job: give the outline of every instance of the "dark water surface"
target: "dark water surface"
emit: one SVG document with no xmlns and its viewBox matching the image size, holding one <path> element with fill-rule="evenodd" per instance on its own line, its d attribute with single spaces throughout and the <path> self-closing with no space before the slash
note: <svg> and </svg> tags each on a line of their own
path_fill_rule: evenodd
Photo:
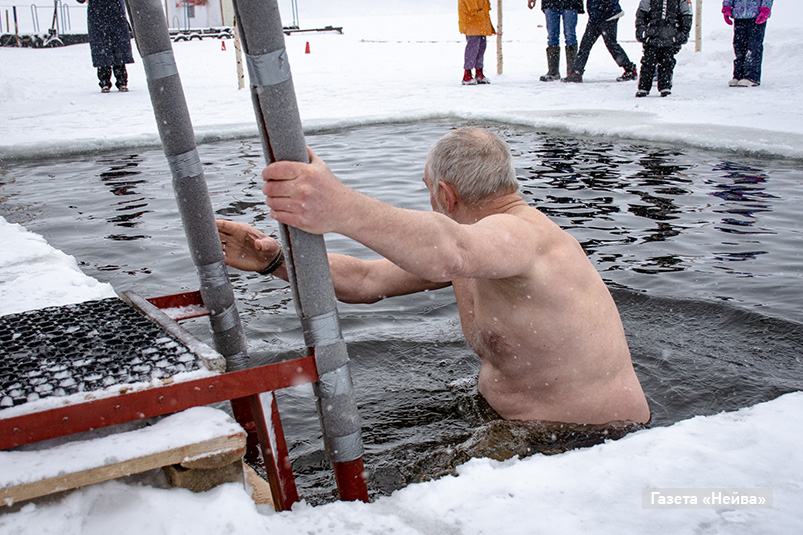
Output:
<svg viewBox="0 0 803 535">
<path fill-rule="evenodd" d="M 796 161 L 774 160 L 612 140 L 567 137 L 510 126 L 495 125 L 513 150 L 523 195 L 580 241 L 612 290 L 619 305 L 638 374 L 651 404 L 654 425 L 666 425 L 685 418 L 745 407 L 803 387 L 803 291 L 803 224 L 799 213 L 803 200 L 803 163 Z M 86 273 L 122 291 L 132 289 L 147 297 L 197 289 L 197 278 L 186 248 L 162 151 L 91 155 L 79 160 L 4 165 L 0 172 L 0 215 L 45 237 L 51 245 L 75 257 Z M 477 422 L 471 410 L 478 360 L 464 344 L 450 289 L 368 305 L 339 305 L 341 321 L 353 363 L 352 368 L 364 429 L 365 459 L 373 492 L 389 492 L 427 474 L 416 465 L 429 452 L 451 447 L 468 437 Z M 421 179 L 428 147 L 455 124 L 442 122 L 417 125 L 382 125 L 309 135 L 307 141 L 344 182 L 372 196 L 406 208 L 429 209 L 428 195 Z M 275 234 L 276 226 L 267 214 L 259 176 L 263 163 L 258 139 L 200 146 L 213 206 L 220 217 L 243 221 Z M 255 362 L 297 356 L 303 343 L 289 290 L 283 282 L 231 271 Z M 334 483 L 325 460 L 310 387 L 281 391 L 279 401 L 302 496 L 315 503 L 333 495 Z M 327 235 L 327 250 L 368 258 L 375 255 L 349 239 Z M 187 327 L 208 341 L 206 320 L 194 320 Z"/>
</svg>

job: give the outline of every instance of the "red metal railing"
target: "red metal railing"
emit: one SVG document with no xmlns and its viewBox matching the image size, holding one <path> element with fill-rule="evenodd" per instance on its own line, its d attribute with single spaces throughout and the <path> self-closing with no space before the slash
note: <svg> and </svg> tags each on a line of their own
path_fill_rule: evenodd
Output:
<svg viewBox="0 0 803 535">
<path fill-rule="evenodd" d="M 235 418 L 248 433 L 249 443 L 245 459 L 252 463 L 258 462 L 261 453 L 276 510 L 289 510 L 299 499 L 274 391 L 317 381 L 318 375 L 314 355 L 233 372 L 222 373 L 199 379 L 134 390 L 122 391 L 118 394 L 46 410 L 0 419 L 0 450 L 40 441 L 140 419 L 168 414 L 194 407 L 230 400 Z M 333 467 L 340 497 L 344 500 L 368 501 L 362 458 L 344 463 L 333 462 Z M 146 300 L 160 309 L 187 307 L 188 314 L 170 315 L 174 319 L 184 319 L 208 314 L 203 308 L 199 291 L 154 298 Z M 266 420 L 260 394 L 270 392 L 270 421 Z"/>
</svg>

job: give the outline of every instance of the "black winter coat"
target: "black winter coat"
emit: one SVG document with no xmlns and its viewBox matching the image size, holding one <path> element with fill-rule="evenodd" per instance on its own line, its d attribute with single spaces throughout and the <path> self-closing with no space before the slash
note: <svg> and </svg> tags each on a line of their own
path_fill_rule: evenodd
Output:
<svg viewBox="0 0 803 535">
<path fill-rule="evenodd" d="M 547 9 L 562 10 L 576 10 L 580 13 L 584 13 L 583 0 L 542 0 L 542 11 Z"/>
<path fill-rule="evenodd" d="M 623 11 L 618 0 L 586 0 L 589 20 L 590 22 L 599 23 L 609 20 L 619 15 Z"/>
<path fill-rule="evenodd" d="M 88 30 L 93 67 L 110 67 L 134 62 L 131 45 L 131 36 L 124 5 L 122 0 L 88 0 L 87 17 Z M 87 0 L 76 0 L 80 3 L 85 3 Z"/>
<path fill-rule="evenodd" d="M 636 39 L 648 46 L 659 47 L 679 47 L 688 41 L 690 31 L 693 19 L 691 9 L 687 0 L 641 0 L 636 17 Z"/>
</svg>

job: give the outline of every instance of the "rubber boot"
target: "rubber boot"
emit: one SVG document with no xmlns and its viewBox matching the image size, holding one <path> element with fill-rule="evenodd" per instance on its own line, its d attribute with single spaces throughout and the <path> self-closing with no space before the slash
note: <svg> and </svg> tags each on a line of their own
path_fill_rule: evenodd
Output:
<svg viewBox="0 0 803 535">
<path fill-rule="evenodd" d="M 464 69 L 464 75 L 462 81 L 462 85 L 477 85 L 477 81 L 476 80 L 473 76 L 471 70 L 472 69 Z"/>
<path fill-rule="evenodd" d="M 560 46 L 551 46 L 546 48 L 546 52 L 548 65 L 548 72 L 540 77 L 540 81 L 545 82 L 556 81 L 562 79 L 559 73 L 560 55 Z"/>
<path fill-rule="evenodd" d="M 477 84 L 489 84 L 491 83 L 489 79 L 484 75 L 483 70 L 484 69 L 479 68 L 475 70 L 475 79 Z"/>
<path fill-rule="evenodd" d="M 565 47 L 566 58 L 567 76 L 575 72 L 575 64 L 577 56 L 578 50 L 578 45 L 576 44 L 574 45 Z"/>
</svg>

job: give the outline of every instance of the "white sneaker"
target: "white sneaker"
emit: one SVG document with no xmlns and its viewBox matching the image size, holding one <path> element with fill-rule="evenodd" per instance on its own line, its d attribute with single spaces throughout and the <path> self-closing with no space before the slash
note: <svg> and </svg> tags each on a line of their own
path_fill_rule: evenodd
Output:
<svg viewBox="0 0 803 535">
<path fill-rule="evenodd" d="M 743 79 L 738 81 L 737 86 L 740 87 L 756 87 L 760 85 L 759 83 L 752 81 L 748 79 Z"/>
<path fill-rule="evenodd" d="M 736 78 L 732 78 L 728 83 L 728 86 L 731 87 L 737 87 L 739 84 L 740 80 Z"/>
</svg>

